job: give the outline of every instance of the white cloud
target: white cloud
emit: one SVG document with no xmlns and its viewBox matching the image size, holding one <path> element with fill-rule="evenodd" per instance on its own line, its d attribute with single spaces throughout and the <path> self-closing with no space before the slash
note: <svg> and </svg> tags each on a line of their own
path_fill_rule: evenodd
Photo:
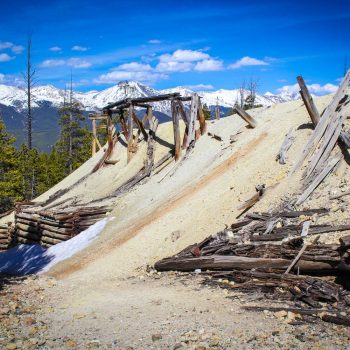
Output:
<svg viewBox="0 0 350 350">
<path fill-rule="evenodd" d="M 238 60 L 234 63 L 228 66 L 228 68 L 232 69 L 236 69 L 247 66 L 259 66 L 263 65 L 264 66 L 269 65 L 269 63 L 263 60 L 261 60 L 247 56 L 244 57 Z"/>
<path fill-rule="evenodd" d="M 310 93 L 317 95 L 321 95 L 330 94 L 336 92 L 338 88 L 338 86 L 330 83 L 328 83 L 323 85 L 317 84 L 307 84 L 308 90 L 309 88 Z M 281 94 L 294 94 L 299 93 L 300 88 L 298 84 L 293 84 L 295 85 L 286 85 L 276 91 Z"/>
<path fill-rule="evenodd" d="M 120 70 L 136 72 L 147 71 L 151 71 L 152 69 L 152 67 L 148 64 L 144 64 L 135 62 L 131 62 L 129 63 L 123 64 L 117 67 L 116 70 Z"/>
<path fill-rule="evenodd" d="M 54 46 L 50 48 L 49 47 L 49 51 L 55 52 L 59 52 L 62 51 L 62 48 L 58 46 Z"/>
<path fill-rule="evenodd" d="M 83 51 L 81 52 L 89 50 L 89 48 L 80 46 L 78 45 L 76 45 L 72 47 L 71 50 L 74 51 Z"/>
<path fill-rule="evenodd" d="M 91 66 L 91 63 L 85 60 L 83 60 L 79 58 L 71 58 L 67 60 L 61 59 L 49 59 L 42 62 L 40 66 L 44 68 L 49 68 L 62 66 L 66 65 L 75 68 L 79 69 L 83 68 L 87 68 Z"/>
<path fill-rule="evenodd" d="M 195 85 L 186 85 L 185 87 L 191 90 L 198 91 L 207 90 L 211 90 L 215 87 L 213 85 L 207 84 L 209 85 L 203 84 L 199 84 Z"/>
<path fill-rule="evenodd" d="M 12 52 L 16 54 L 19 54 L 23 52 L 24 48 L 24 47 L 20 45 L 16 45 L 11 42 L 0 42 L 0 50 L 12 49 L 11 50 Z"/>
<path fill-rule="evenodd" d="M 222 70 L 223 68 L 223 63 L 221 60 L 211 59 L 206 59 L 204 60 L 196 63 L 196 64 L 194 68 L 197 71 L 215 71 Z"/>
<path fill-rule="evenodd" d="M 67 61 L 67 63 L 68 65 L 78 69 L 85 68 L 89 68 L 92 64 L 89 62 L 85 60 L 79 59 L 81 58 L 72 58 Z"/>
<path fill-rule="evenodd" d="M 11 56 L 6 53 L 1 53 L 0 56 L 0 62 L 5 62 L 15 59 L 15 57 Z"/>
<path fill-rule="evenodd" d="M 13 46 L 13 43 L 9 42 L 0 42 L 0 50 L 2 50 L 10 48 Z"/>
<path fill-rule="evenodd" d="M 46 68 L 56 67 L 65 65 L 66 63 L 66 61 L 65 60 L 57 59 L 48 59 L 43 61 L 40 66 Z"/>
<path fill-rule="evenodd" d="M 161 40 L 155 39 L 151 39 L 153 40 L 149 40 L 148 43 L 153 44 L 160 44 L 161 42 Z"/>
<path fill-rule="evenodd" d="M 11 49 L 15 54 L 19 54 L 23 52 L 24 51 L 24 47 L 20 45 L 13 45 Z"/>
<path fill-rule="evenodd" d="M 1 73 L 0 74 L 0 83 L 3 82 L 5 82 L 5 75 Z"/>
<path fill-rule="evenodd" d="M 147 83 L 153 83 L 159 80 L 162 80 L 167 78 L 166 74 L 141 71 L 140 72 L 128 71 L 113 71 L 106 74 L 103 74 L 93 81 L 96 83 L 105 84 L 112 84 L 117 83 L 122 80 L 134 80 Z"/>
<path fill-rule="evenodd" d="M 164 54 L 160 56 L 159 57 L 160 62 L 194 62 L 199 61 L 210 58 L 209 54 L 203 52 L 198 50 L 184 50 L 178 49 L 180 50 L 177 50 L 171 54 Z"/>
<path fill-rule="evenodd" d="M 159 62 L 156 67 L 156 70 L 159 72 L 187 72 L 193 69 L 194 68 L 194 64 L 191 62 L 184 62 L 170 61 L 168 62 Z"/>
</svg>

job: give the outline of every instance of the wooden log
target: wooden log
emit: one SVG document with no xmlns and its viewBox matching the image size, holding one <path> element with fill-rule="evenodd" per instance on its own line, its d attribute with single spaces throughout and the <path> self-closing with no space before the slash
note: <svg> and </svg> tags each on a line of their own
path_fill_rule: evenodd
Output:
<svg viewBox="0 0 350 350">
<path fill-rule="evenodd" d="M 14 243 L 25 244 L 31 244 L 29 245 L 35 244 L 39 244 L 39 242 L 34 240 L 29 239 L 20 237 L 19 236 L 15 236 L 14 239 Z"/>
<path fill-rule="evenodd" d="M 208 270 L 224 270 L 226 271 L 232 269 L 242 270 L 259 269 L 266 269 L 270 271 L 285 271 L 292 261 L 285 259 L 248 258 L 240 256 L 229 256 L 214 255 L 195 258 L 168 258 L 158 261 L 155 265 L 155 269 L 159 271 L 167 271 L 171 270 L 184 271 L 193 271 L 197 269 Z M 335 273 L 338 271 L 338 266 L 325 262 L 317 262 L 300 260 L 295 267 L 295 268 L 300 270 L 301 273 L 318 273 L 322 272 Z M 339 264 L 339 269 L 345 268 Z"/>
<path fill-rule="evenodd" d="M 15 232 L 15 237 L 19 237 L 39 242 L 41 238 L 41 235 L 38 233 L 30 232 L 17 228 Z"/>
<path fill-rule="evenodd" d="M 97 137 L 96 130 L 96 119 L 92 119 L 92 131 L 93 135 L 92 142 L 92 155 L 93 157 L 96 153 L 96 141 Z"/>
<path fill-rule="evenodd" d="M 321 319 L 326 322 L 335 324 L 342 325 L 350 327 L 350 317 L 341 315 L 340 314 L 334 315 L 332 315 L 328 313 L 321 315 Z"/>
<path fill-rule="evenodd" d="M 181 144 L 180 131 L 179 118 L 179 114 L 176 101 L 172 101 L 171 104 L 172 116 L 173 128 L 174 136 L 175 156 L 175 161 L 179 161 L 181 154 Z"/>
<path fill-rule="evenodd" d="M 307 246 L 305 243 L 302 248 L 300 250 L 297 255 L 288 267 L 286 271 L 283 273 L 287 274 L 290 273 L 291 270 L 299 260 L 304 252 L 306 250 Z"/>
<path fill-rule="evenodd" d="M 300 89 L 300 94 L 307 110 L 314 125 L 317 125 L 320 120 L 320 116 L 317 109 L 315 105 L 312 97 L 307 88 L 302 76 L 298 76 L 297 79 Z"/>
<path fill-rule="evenodd" d="M 58 244 L 64 242 L 64 240 L 56 239 L 45 236 L 43 236 L 41 240 L 41 242 L 51 244 L 53 245 Z"/>
<path fill-rule="evenodd" d="M 243 119 L 249 124 L 251 128 L 255 128 L 257 125 L 257 123 L 255 119 L 249 115 L 246 111 L 239 107 L 240 106 L 235 105 L 234 109 L 239 116 Z"/>
<path fill-rule="evenodd" d="M 292 145 L 295 139 L 294 132 L 294 128 L 292 127 L 286 135 L 284 140 L 278 153 L 276 157 L 276 161 L 283 165 L 286 164 L 286 154 Z"/>
</svg>

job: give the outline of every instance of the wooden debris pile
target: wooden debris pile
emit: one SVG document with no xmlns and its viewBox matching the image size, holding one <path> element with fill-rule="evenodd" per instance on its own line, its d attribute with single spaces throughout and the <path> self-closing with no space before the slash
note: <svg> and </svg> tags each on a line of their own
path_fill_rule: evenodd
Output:
<svg viewBox="0 0 350 350">
<path fill-rule="evenodd" d="M 307 159 L 308 163 L 305 171 L 303 175 L 303 190 L 296 202 L 296 206 L 302 204 L 335 167 L 342 161 L 344 161 L 344 153 L 348 153 L 346 149 L 350 147 L 350 135 L 343 129 L 345 117 L 344 108 L 350 101 L 349 97 L 346 93 L 350 82 L 350 69 L 342 81 L 330 104 L 329 104 L 321 115 L 317 110 L 302 78 L 298 76 L 298 80 L 301 90 L 301 95 L 315 127 L 315 129 L 299 157 L 293 167 L 291 173 L 293 173 L 302 167 L 303 163 Z M 338 144 L 338 148 L 334 153 L 333 150 Z"/>
<path fill-rule="evenodd" d="M 39 243 L 44 246 L 48 247 L 70 239 L 103 218 L 110 209 L 107 207 L 83 207 L 72 210 L 39 210 L 34 212 L 30 209 L 23 209 L 15 214 L 15 229 L 11 241 L 11 245 L 22 244 L 35 244 Z"/>
<path fill-rule="evenodd" d="M 256 213 L 248 214 L 242 219 L 224 230 L 207 238 L 198 244 L 190 246 L 176 255 L 159 261 L 155 265 L 155 269 L 159 271 L 175 270 L 180 271 L 195 271 L 204 273 L 207 277 L 204 283 L 217 284 L 225 288 L 237 290 L 248 293 L 261 292 L 269 296 L 274 300 L 278 299 L 291 300 L 316 308 L 322 307 L 321 303 L 337 304 L 341 312 L 350 305 L 350 293 L 340 285 L 328 279 L 349 280 L 350 274 L 350 236 L 341 237 L 339 244 L 322 244 L 318 243 L 321 234 L 329 232 L 342 231 L 350 231 L 350 225 L 340 225 L 342 226 L 312 224 L 318 216 L 327 214 L 327 209 L 312 209 L 303 211 L 285 211 L 271 214 L 265 213 Z M 326 280 L 318 276 L 328 276 Z M 309 237 L 316 234 L 316 238 Z"/>
<path fill-rule="evenodd" d="M 10 231 L 10 225 L 4 224 L 0 224 L 0 251 L 5 250 L 7 249 L 9 245 Z"/>
</svg>

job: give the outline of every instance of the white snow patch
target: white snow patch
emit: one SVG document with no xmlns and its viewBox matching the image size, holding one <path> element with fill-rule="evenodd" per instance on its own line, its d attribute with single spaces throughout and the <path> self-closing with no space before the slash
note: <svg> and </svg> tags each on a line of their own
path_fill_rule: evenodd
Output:
<svg viewBox="0 0 350 350">
<path fill-rule="evenodd" d="M 97 237 L 101 233 L 108 221 L 112 220 L 114 218 L 106 218 L 97 222 L 81 233 L 69 240 L 55 245 L 47 249 L 38 244 L 32 245 L 19 245 L 0 254 L 0 273 L 20 275 L 25 275 L 35 273 L 44 273 L 60 262 L 69 258 L 75 254 L 81 251 L 93 242 Z"/>
</svg>

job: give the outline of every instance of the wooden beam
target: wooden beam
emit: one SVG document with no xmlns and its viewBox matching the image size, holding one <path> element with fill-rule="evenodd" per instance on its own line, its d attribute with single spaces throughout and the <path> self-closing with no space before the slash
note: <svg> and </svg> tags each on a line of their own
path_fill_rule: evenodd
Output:
<svg viewBox="0 0 350 350">
<path fill-rule="evenodd" d="M 133 138 L 133 113 L 134 113 L 132 104 L 129 106 L 128 123 L 128 129 L 127 148 L 127 163 L 129 163 L 132 157 L 133 153 L 132 154 Z"/>
<path fill-rule="evenodd" d="M 250 125 L 250 127 L 254 128 L 258 125 L 257 124 L 256 120 L 252 117 L 244 110 L 238 106 L 237 105 L 234 107 L 234 111 L 236 111 L 236 113 Z"/>
<path fill-rule="evenodd" d="M 172 118 L 174 134 L 175 157 L 175 161 L 179 160 L 179 159 L 181 155 L 181 141 L 180 134 L 179 115 L 178 106 L 176 102 L 177 101 L 172 101 L 171 104 Z"/>
<path fill-rule="evenodd" d="M 299 158 L 298 158 L 291 171 L 292 175 L 296 170 L 300 168 L 305 160 L 315 148 L 317 146 L 324 134 L 331 118 L 337 110 L 338 106 L 344 95 L 349 85 L 350 79 L 350 68 L 342 81 L 330 104 L 327 107 L 323 113 L 321 118 L 303 151 Z"/>
<path fill-rule="evenodd" d="M 93 135 L 92 142 L 92 155 L 93 157 L 96 153 L 96 141 L 97 137 L 96 130 L 96 120 L 94 119 L 92 119 L 92 131 Z"/>
<path fill-rule="evenodd" d="M 314 125 L 317 125 L 320 120 L 320 115 L 315 105 L 312 97 L 308 90 L 306 85 L 302 76 L 298 76 L 297 79 L 300 89 L 300 94 L 307 110 Z"/>
<path fill-rule="evenodd" d="M 143 135 L 145 140 L 147 141 L 148 139 L 148 135 L 143 126 L 142 122 L 140 122 L 140 121 L 137 117 L 134 111 L 133 110 L 132 117 L 133 115 L 133 119 L 137 126 L 139 130 Z"/>
<path fill-rule="evenodd" d="M 195 135 L 195 124 L 197 116 L 198 106 L 199 97 L 195 92 L 192 96 L 191 102 L 190 115 L 188 127 L 188 135 L 186 144 L 186 148 L 188 148 L 190 144 L 196 140 Z"/>
<path fill-rule="evenodd" d="M 206 123 L 205 116 L 203 111 L 201 102 L 199 98 L 198 99 L 198 118 L 200 126 L 200 134 L 203 135 L 206 131 Z"/>
</svg>

